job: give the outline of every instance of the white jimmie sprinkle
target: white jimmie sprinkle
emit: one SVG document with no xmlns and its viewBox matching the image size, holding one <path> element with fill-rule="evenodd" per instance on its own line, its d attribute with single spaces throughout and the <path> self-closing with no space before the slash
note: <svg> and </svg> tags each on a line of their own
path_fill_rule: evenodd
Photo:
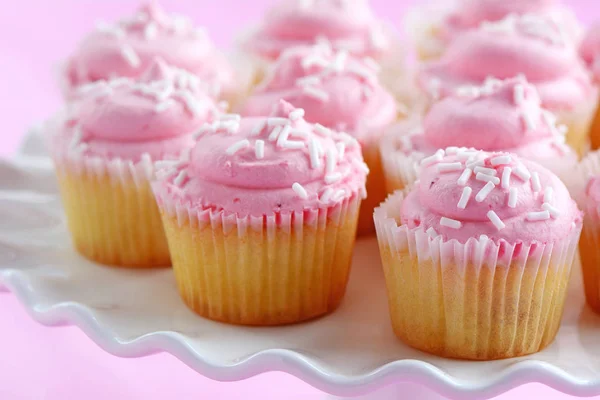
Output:
<svg viewBox="0 0 600 400">
<path fill-rule="evenodd" d="M 233 144 L 228 148 L 226 149 L 226 153 L 229 155 L 233 155 L 239 151 L 246 148 L 250 146 L 249 140 L 245 139 L 237 142 Z"/>
<path fill-rule="evenodd" d="M 438 150 L 434 155 L 424 158 L 421 162 L 421 166 L 425 167 L 428 166 L 432 165 L 439 162 L 443 159 L 444 154 L 444 150 Z"/>
<path fill-rule="evenodd" d="M 292 188 L 294 191 L 300 198 L 305 200 L 308 199 L 308 194 L 306 190 L 302 185 L 297 182 L 292 185 Z"/>
<path fill-rule="evenodd" d="M 256 140 L 255 145 L 255 155 L 257 159 L 263 159 L 264 157 L 264 148 L 265 142 L 262 140 Z"/>
<path fill-rule="evenodd" d="M 515 208 L 517 203 L 518 197 L 518 193 L 516 188 L 512 188 L 509 190 L 508 205 L 511 208 Z"/>
<path fill-rule="evenodd" d="M 538 172 L 534 172 L 533 171 L 531 180 L 532 190 L 535 192 L 539 192 L 541 189 L 541 185 Z"/>
<path fill-rule="evenodd" d="M 460 171 L 463 167 L 462 163 L 458 162 L 454 162 L 452 163 L 439 163 L 437 166 L 438 172 L 442 173 L 445 172 L 449 172 Z"/>
<path fill-rule="evenodd" d="M 452 219 L 446 217 L 442 217 L 440 220 L 440 225 L 448 227 L 454 229 L 459 229 L 462 227 L 462 223 L 460 221 Z"/>
<path fill-rule="evenodd" d="M 514 174 L 522 180 L 526 182 L 531 178 L 531 174 L 524 165 L 519 165 L 513 172 Z"/>
<path fill-rule="evenodd" d="M 505 167 L 502 174 L 502 179 L 501 186 L 504 190 L 509 189 L 510 185 L 510 180 L 512 172 L 512 168 L 510 167 Z"/>
<path fill-rule="evenodd" d="M 546 187 L 545 191 L 544 189 L 543 202 L 545 203 L 549 203 L 550 205 L 553 201 L 553 196 L 554 192 L 552 187 Z"/>
<path fill-rule="evenodd" d="M 185 170 L 181 170 L 183 171 L 180 171 L 176 178 L 174 179 L 173 183 L 177 186 L 181 186 L 187 177 L 187 173 Z"/>
<path fill-rule="evenodd" d="M 464 187 L 463 190 L 461 197 L 457 205 L 457 208 L 461 209 L 465 209 L 471 196 L 472 192 L 472 188 L 470 187 Z"/>
<path fill-rule="evenodd" d="M 494 166 L 509 164 L 511 163 L 512 159 L 509 155 L 505 155 L 503 156 L 499 156 L 492 159 L 491 160 L 491 165 Z"/>
<path fill-rule="evenodd" d="M 496 213 L 492 210 L 490 210 L 487 214 L 488 219 L 492 222 L 497 229 L 500 230 L 504 229 L 506 225 L 503 222 Z"/>
<path fill-rule="evenodd" d="M 494 176 L 498 175 L 497 174 L 497 172 L 495 169 L 483 167 L 481 166 L 477 166 L 473 169 L 476 174 L 480 173 L 489 175 Z"/>
<path fill-rule="evenodd" d="M 479 191 L 475 198 L 476 202 L 481 202 L 485 200 L 489 194 L 493 191 L 495 187 L 494 183 L 490 182 L 487 182 L 485 186 Z"/>
<path fill-rule="evenodd" d="M 461 186 L 465 186 L 470 178 L 473 172 L 471 169 L 467 168 L 466 168 L 461 175 L 457 181 L 457 184 Z"/>
<path fill-rule="evenodd" d="M 139 57 L 135 51 L 131 46 L 122 46 L 121 50 L 121 54 L 125 60 L 131 67 L 136 68 L 140 66 L 141 62 Z"/>
<path fill-rule="evenodd" d="M 476 174 L 476 180 L 487 182 L 491 182 L 495 185 L 499 185 L 500 183 L 500 179 L 497 177 L 480 172 Z"/>
<path fill-rule="evenodd" d="M 552 218 L 557 218 L 560 216 L 560 212 L 559 210 L 548 203 L 544 203 L 542 206 L 542 207 L 544 210 L 549 212 Z"/>
<path fill-rule="evenodd" d="M 550 215 L 549 211 L 545 210 L 547 211 L 533 212 L 528 213 L 527 218 L 528 221 L 542 221 L 550 219 Z"/>
</svg>

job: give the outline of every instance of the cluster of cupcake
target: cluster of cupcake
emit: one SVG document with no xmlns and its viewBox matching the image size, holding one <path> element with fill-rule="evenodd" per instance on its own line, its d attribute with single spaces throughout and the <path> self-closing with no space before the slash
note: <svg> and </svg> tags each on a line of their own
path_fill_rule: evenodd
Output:
<svg viewBox="0 0 600 400">
<path fill-rule="evenodd" d="M 300 322 L 332 312 L 343 301 L 356 236 L 377 235 L 386 278 L 392 323 L 397 336 L 415 348 L 444 356 L 471 359 L 496 359 L 529 354 L 543 349 L 554 339 L 560 323 L 570 272 L 580 244 L 589 303 L 600 312 L 600 155 L 588 150 L 600 142 L 600 121 L 593 124 L 597 103 L 600 57 L 600 30 L 585 34 L 573 15 L 553 0 L 519 2 L 464 0 L 427 14 L 428 20 L 412 15 L 413 39 L 420 61 L 410 64 L 410 55 L 391 27 L 375 17 L 367 0 L 281 0 L 257 27 L 245 33 L 232 55 L 216 50 L 205 31 L 185 17 L 166 13 L 156 3 L 144 4 L 134 16 L 111 24 L 102 23 L 86 37 L 66 63 L 62 79 L 66 107 L 46 125 L 73 242 L 80 255 L 102 264 L 138 268 L 172 265 L 181 297 L 197 314 L 221 322 L 249 325 L 275 325 Z"/>
</svg>

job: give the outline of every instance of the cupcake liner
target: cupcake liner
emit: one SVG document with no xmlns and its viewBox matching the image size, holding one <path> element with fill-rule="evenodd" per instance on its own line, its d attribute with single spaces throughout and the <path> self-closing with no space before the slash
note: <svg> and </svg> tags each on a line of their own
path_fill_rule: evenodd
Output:
<svg viewBox="0 0 600 400">
<path fill-rule="evenodd" d="M 406 140 L 410 137 L 411 129 L 417 127 L 417 121 L 413 119 L 414 120 L 404 121 L 392 127 L 384 136 L 380 142 L 380 148 L 383 171 L 388 194 L 401 189 L 415 182 L 418 178 L 420 161 L 425 157 L 424 153 L 408 150 L 407 151 Z"/>
<path fill-rule="evenodd" d="M 441 24 L 444 17 L 447 14 L 452 3 L 441 1 L 428 1 L 427 4 L 412 7 L 406 14 L 404 20 L 404 24 L 407 33 L 414 44 L 417 55 L 420 61 L 427 61 L 434 60 L 440 57 L 444 51 L 446 46 L 439 33 Z"/>
<path fill-rule="evenodd" d="M 581 158 L 589 151 L 591 146 L 590 137 L 590 132 L 597 106 L 597 102 L 595 100 L 591 102 L 584 102 L 576 108 L 572 110 L 552 110 L 556 115 L 558 124 L 564 124 L 569 128 L 566 136 L 566 143 L 574 149 Z"/>
<path fill-rule="evenodd" d="M 171 199 L 157 184 L 155 189 L 173 259 L 173 265 L 180 294 L 188 306 L 198 314 L 207 318 L 233 324 L 266 326 L 294 323 L 314 318 L 332 312 L 340 303 L 344 295 L 349 274 L 360 201 L 359 193 L 355 193 L 336 205 L 328 208 L 289 213 L 243 217 L 207 209 L 196 209 Z"/>
<path fill-rule="evenodd" d="M 398 191 L 387 199 L 383 205 L 375 211 L 375 220 L 388 291 L 392 325 L 397 336 L 412 347 L 444 357 L 478 360 L 500 359 L 525 355 L 540 351 L 553 341 L 560 324 L 570 274 L 581 230 L 581 222 L 568 237 L 555 243 L 511 244 L 504 242 L 496 244 L 485 236 L 469 239 L 464 245 L 455 240 L 443 241 L 441 236 L 432 237 L 421 228 L 413 229 L 398 225 L 399 215 L 406 192 Z"/>
<path fill-rule="evenodd" d="M 108 265 L 134 267 L 170 266 L 169 252 L 159 213 L 149 182 L 155 172 L 149 157 L 142 157 L 143 161 L 135 163 L 118 159 L 107 161 L 97 157 L 85 157 L 69 151 L 65 156 L 56 156 L 55 161 L 60 188 L 69 227 L 75 246 L 80 254 L 91 260 Z"/>
<path fill-rule="evenodd" d="M 586 298 L 588 303 L 596 312 L 600 313 L 600 208 L 598 203 L 586 198 L 585 193 L 585 187 L 587 182 L 590 177 L 600 175 L 600 151 L 594 151 L 586 156 L 581 162 L 575 175 L 578 178 L 574 185 L 573 191 L 576 192 L 576 199 L 580 207 L 584 212 L 584 222 L 582 236 L 579 246 Z"/>
</svg>

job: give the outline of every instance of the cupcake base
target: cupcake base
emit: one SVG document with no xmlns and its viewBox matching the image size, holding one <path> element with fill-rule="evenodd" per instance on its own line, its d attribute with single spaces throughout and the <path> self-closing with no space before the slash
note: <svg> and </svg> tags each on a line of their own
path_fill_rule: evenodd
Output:
<svg viewBox="0 0 600 400">
<path fill-rule="evenodd" d="M 591 144 L 591 150 L 595 150 L 600 149 L 600 107 L 598 107 L 595 113 L 595 115 L 591 125 L 589 133 Z"/>
<path fill-rule="evenodd" d="M 90 171 L 77 173 L 66 167 L 58 167 L 58 180 L 69 227 L 75 247 L 80 254 L 93 261 L 107 265 L 140 268 L 170 266 L 169 252 L 158 209 L 149 184 L 145 181 L 137 185 L 132 181 L 123 181 L 111 179 L 109 175 L 98 175 Z"/>
<path fill-rule="evenodd" d="M 600 314 L 600 228 L 595 222 L 585 219 L 581 240 L 579 246 L 584 282 L 585 293 L 587 302 L 594 311 Z"/>
<path fill-rule="evenodd" d="M 382 162 L 378 143 L 374 141 L 363 145 L 363 157 L 370 171 L 366 183 L 367 197 L 362 202 L 358 222 L 357 235 L 362 236 L 373 235 L 375 232 L 375 226 L 373 222 L 373 210 L 385 199 L 387 192 L 383 170 Z"/>
<path fill-rule="evenodd" d="M 571 111 L 560 111 L 554 112 L 557 118 L 558 124 L 563 124 L 567 126 L 568 130 L 566 137 L 566 143 L 576 151 L 579 157 L 583 157 L 590 149 L 590 128 L 592 125 L 596 108 L 596 102 L 592 104 L 586 104 L 579 107 L 581 108 Z"/>
<path fill-rule="evenodd" d="M 342 301 L 348 281 L 360 201 L 357 194 L 334 208 L 285 215 L 242 218 L 204 211 L 195 214 L 187 210 L 174 210 L 161 200 L 162 215 L 173 259 L 173 266 L 180 294 L 187 305 L 198 314 L 210 319 L 233 324 L 264 326 L 290 324 L 312 319 L 333 312 Z"/>
<path fill-rule="evenodd" d="M 581 226 L 560 242 L 548 245 L 538 244 L 497 245 L 484 237 L 470 239 L 465 245 L 455 241 L 444 242 L 441 236 L 432 237 L 421 229 L 409 229 L 397 223 L 404 196 L 404 192 L 395 192 L 375 213 L 378 239 L 386 280 L 392 324 L 397 337 L 414 348 L 443 357 L 473 360 L 489 360 L 516 357 L 535 353 L 548 346 L 553 341 L 560 326 L 569 279 L 579 237 Z"/>
</svg>

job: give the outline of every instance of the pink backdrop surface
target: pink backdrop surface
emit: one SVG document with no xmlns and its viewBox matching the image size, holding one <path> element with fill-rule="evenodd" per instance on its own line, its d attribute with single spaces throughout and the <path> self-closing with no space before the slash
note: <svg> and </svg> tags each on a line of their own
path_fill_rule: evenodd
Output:
<svg viewBox="0 0 600 400">
<path fill-rule="evenodd" d="M 190 399 L 195 398 L 218 399 L 297 399 L 310 400 L 323 398 L 323 394 L 295 378 L 281 373 L 271 373 L 239 383 L 218 383 L 200 376 L 169 355 L 161 354 L 139 359 L 120 359 L 104 353 L 75 327 L 49 328 L 38 325 L 30 319 L 12 295 L 0 292 L 0 400 L 31 399 L 61 400 L 66 399 Z M 45 118 L 60 106 L 60 98 L 55 80 L 56 66 L 98 18 L 110 21 L 134 9 L 139 1 L 125 0 L 5 0 L 0 6 L 0 103 L 3 125 L 0 137 L 0 156 L 8 156 L 14 152 L 27 127 Z M 224 46 L 231 44 L 235 32 L 258 19 L 272 0 L 164 0 L 163 4 L 170 10 L 191 15 L 198 23 L 206 26 L 217 44 Z M 533 383 L 498 397 L 502 400 L 531 398 L 556 399 L 571 398 Z M 373 5 L 379 14 L 398 24 L 403 12 L 413 1 L 372 0 Z M 584 22 L 588 22 L 600 17 L 600 5 L 594 0 L 569 0 Z"/>
</svg>

